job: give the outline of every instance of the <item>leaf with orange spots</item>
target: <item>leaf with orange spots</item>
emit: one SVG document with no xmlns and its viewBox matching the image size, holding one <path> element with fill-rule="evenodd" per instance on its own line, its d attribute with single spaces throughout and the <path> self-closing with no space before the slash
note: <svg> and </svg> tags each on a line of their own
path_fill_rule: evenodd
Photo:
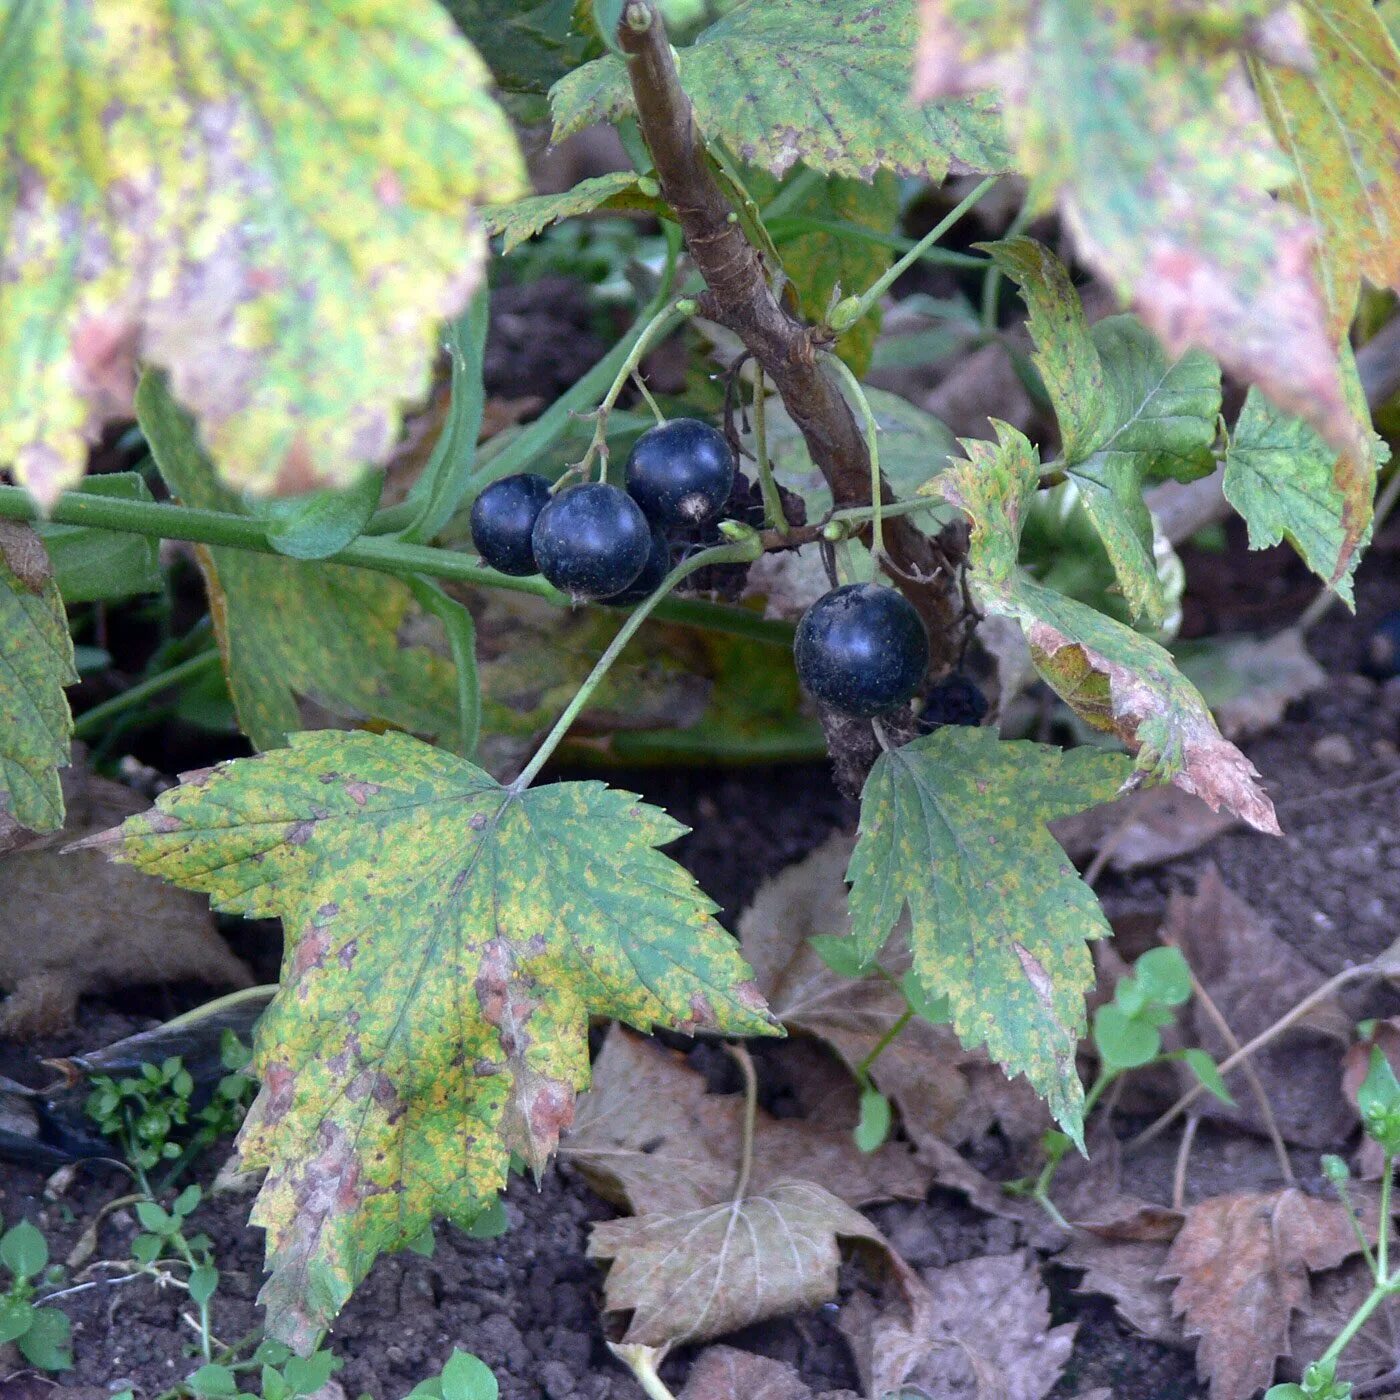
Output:
<svg viewBox="0 0 1400 1400">
<path fill-rule="evenodd" d="M 1075 1068 L 1076 1044 L 1085 1027 L 1084 996 L 1095 980 L 1087 943 L 1111 932 L 1097 900 L 1051 835 L 1045 823 L 1113 799 L 1132 771 L 1124 756 L 1084 748 L 1067 753 L 1039 744 L 1000 741 L 992 730 L 950 726 L 879 757 L 862 793 L 859 839 L 849 866 L 851 932 L 867 962 L 875 958 L 908 910 L 913 972 L 929 997 L 946 996 L 954 1028 L 966 1046 L 982 1045 L 1011 1074 L 1023 1073 L 1076 1141 L 1082 1138 L 1083 1092 Z"/>
<path fill-rule="evenodd" d="M 734 941 L 712 920 L 713 907 L 686 872 L 655 849 L 685 831 L 663 812 L 598 782 L 567 782 L 516 792 L 462 759 L 406 736 L 323 731 L 292 735 L 291 747 L 221 765 L 162 795 L 153 810 L 96 839 L 115 859 L 203 893 L 226 912 L 284 919 L 286 949 L 280 990 L 257 1029 L 254 1066 L 263 1086 L 239 1139 L 244 1164 L 268 1171 L 251 1219 L 267 1230 L 270 1277 L 261 1297 L 276 1335 L 305 1348 L 338 1312 L 378 1254 L 407 1245 L 437 1216 L 469 1222 L 504 1184 L 512 1151 L 540 1170 L 589 1078 L 589 1016 L 613 1017 L 647 1031 L 657 1025 L 748 1035 L 776 1030 Z"/>
<path fill-rule="evenodd" d="M 508 121 L 491 96 L 487 68 L 432 0 L 211 0 L 204 2 L 34 0 L 0 7 L 0 460 L 45 504 L 82 475 L 88 441 L 110 419 L 129 416 L 138 361 L 165 367 L 225 480 L 265 493 L 346 483 L 390 455 L 403 405 L 424 395 L 438 348 L 437 323 L 461 310 L 480 277 L 486 244 L 478 208 L 522 192 L 523 163 Z"/>
</svg>

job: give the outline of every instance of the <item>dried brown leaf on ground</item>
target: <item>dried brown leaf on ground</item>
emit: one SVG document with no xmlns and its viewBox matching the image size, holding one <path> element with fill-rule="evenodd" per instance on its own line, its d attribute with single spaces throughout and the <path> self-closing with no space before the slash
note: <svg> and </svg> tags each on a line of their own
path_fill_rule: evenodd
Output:
<svg viewBox="0 0 1400 1400">
<path fill-rule="evenodd" d="M 1085 1271 L 1074 1292 L 1108 1297 L 1122 1321 L 1144 1336 L 1166 1345 L 1181 1345 L 1182 1327 L 1173 1314 L 1171 1303 L 1172 1286 L 1159 1278 L 1168 1254 L 1168 1244 L 1154 1240 L 1131 1242 L 1103 1239 L 1087 1231 L 1076 1231 L 1068 1247 L 1054 1259 L 1058 1265 Z"/>
<path fill-rule="evenodd" d="M 744 1110 L 743 1095 L 709 1095 L 704 1078 L 686 1065 L 684 1057 L 613 1025 L 594 1064 L 592 1088 L 579 1100 L 574 1124 L 562 1142 L 559 1156 L 580 1170 L 600 1194 L 641 1214 L 660 1212 L 678 1214 L 715 1205 L 730 1199 L 740 1168 Z M 755 1118 L 750 1189 L 756 1192 L 783 1178 L 811 1178 L 848 1204 L 859 1205 L 895 1199 L 922 1200 L 929 1182 L 929 1171 L 918 1163 L 907 1145 L 891 1142 L 870 1155 L 859 1152 L 849 1127 L 814 1119 L 777 1119 L 760 1109 Z"/>
<path fill-rule="evenodd" d="M 666 1211 L 594 1224 L 589 1240 L 588 1257 L 612 1261 L 604 1287 L 606 1312 L 631 1314 L 623 1341 L 659 1347 L 707 1339 L 762 1320 L 822 1304 L 836 1297 L 841 1241 L 862 1245 L 890 1270 L 909 1275 L 878 1230 L 863 1216 L 813 1181 L 786 1180 L 757 1191 L 744 1190 L 733 1200 L 696 1210 Z"/>
<path fill-rule="evenodd" d="M 117 991 L 132 985 L 186 980 L 227 987 L 251 986 L 253 977 L 218 936 L 207 899 L 109 861 L 99 852 L 62 853 L 63 844 L 99 832 L 150 804 L 141 794 L 76 766 L 65 775 L 64 792 L 71 804 L 64 831 L 0 856 L 0 989 L 10 994 L 0 1006 L 0 1036 L 26 1037 L 50 1033 L 72 1025 L 80 995 Z"/>
<path fill-rule="evenodd" d="M 1308 651 L 1301 631 L 1291 627 L 1269 638 L 1221 636 L 1196 643 L 1179 659 L 1182 669 L 1206 697 L 1224 737 L 1236 742 L 1266 732 L 1280 722 L 1288 705 L 1326 686 L 1327 675 Z"/>
<path fill-rule="evenodd" d="M 1310 1273 L 1335 1268 L 1359 1249 L 1346 1209 L 1339 1202 L 1315 1199 L 1292 1187 L 1264 1194 L 1235 1192 L 1192 1205 L 1166 1259 L 1161 1276 L 1179 1280 L 1172 1294 L 1173 1311 L 1182 1316 L 1187 1336 L 1198 1337 L 1197 1370 L 1209 1383 L 1211 1400 L 1247 1400 L 1272 1381 L 1277 1358 L 1291 1356 L 1290 1330 L 1295 1312 L 1308 1308 L 1311 1297 Z"/>
<path fill-rule="evenodd" d="M 930 1400 L 1041 1400 L 1054 1388 L 1071 1354 L 1076 1323 L 1051 1328 L 1048 1296 L 1032 1253 L 1024 1252 L 972 1259 L 921 1273 L 922 1285 L 905 1304 L 881 1309 L 867 1293 L 856 1293 L 841 1312 L 840 1325 L 851 1345 L 867 1396 L 882 1397 L 909 1388 Z"/>
<path fill-rule="evenodd" d="M 692 1366 L 685 1385 L 676 1400 L 860 1400 L 853 1391 L 842 1390 L 814 1394 L 792 1367 L 784 1362 L 726 1346 L 714 1346 L 701 1353 Z"/>
<path fill-rule="evenodd" d="M 1216 837 L 1240 824 L 1228 811 L 1214 811 L 1200 798 L 1170 785 L 1138 789 L 1116 801 L 1052 822 L 1051 831 L 1077 865 L 1098 857 L 1113 871 L 1124 872 L 1153 867 L 1200 849 Z"/>
<path fill-rule="evenodd" d="M 1195 897 L 1174 894 L 1169 903 L 1162 939 L 1178 946 L 1240 1044 L 1263 1032 L 1324 980 L 1321 974 L 1241 898 L 1228 889 L 1213 864 L 1201 875 Z M 1289 1141 L 1318 1149 L 1333 1149 L 1354 1128 L 1354 1118 L 1340 1092 L 1340 1043 L 1349 1038 L 1350 1019 L 1331 1001 L 1250 1059 L 1270 1103 L 1281 1133 Z M 1226 1078 L 1237 1103 L 1235 1109 L 1203 1096 L 1199 1106 L 1204 1116 L 1237 1123 L 1259 1133 L 1268 1131 L 1261 1111 L 1244 1076 L 1238 1070 Z M 1232 1049 L 1198 998 L 1181 1024 L 1187 1042 L 1222 1060 Z M 1183 1073 L 1183 1086 L 1193 1085 L 1195 1079 Z"/>
<path fill-rule="evenodd" d="M 1314 1278 L 1309 1309 L 1295 1315 L 1289 1334 L 1293 1361 L 1287 1372 L 1294 1375 L 1322 1355 L 1370 1295 L 1374 1277 L 1365 1261 L 1359 1257 Z M 1394 1383 L 1393 1373 L 1400 1364 L 1400 1302 L 1393 1297 L 1380 1305 L 1349 1343 L 1338 1360 L 1337 1379 L 1360 1387 L 1385 1375 Z"/>
</svg>

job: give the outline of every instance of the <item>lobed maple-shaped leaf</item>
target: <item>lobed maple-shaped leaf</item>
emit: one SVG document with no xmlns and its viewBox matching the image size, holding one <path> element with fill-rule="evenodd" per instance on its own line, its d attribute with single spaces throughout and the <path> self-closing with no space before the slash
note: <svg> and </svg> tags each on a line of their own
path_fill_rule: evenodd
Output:
<svg viewBox="0 0 1400 1400">
<path fill-rule="evenodd" d="M 291 733 L 313 723 L 303 706 L 355 724 L 379 720 L 423 736 L 457 744 L 457 680 L 453 664 L 433 646 L 429 622 L 408 584 L 391 576 L 319 560 L 309 562 L 239 549 L 200 546 L 195 551 L 209 596 L 211 616 L 240 727 L 259 750 L 280 747 Z M 173 494 L 187 506 L 247 514 L 242 498 L 221 484 L 197 442 L 192 422 L 175 401 L 160 375 L 144 375 L 136 399 L 139 421 L 163 477 Z"/>
<path fill-rule="evenodd" d="M 1263 389 L 1278 405 L 1307 419 L 1350 463 L 1349 497 L 1359 506 L 1348 541 L 1354 549 L 1366 520 L 1361 501 L 1369 482 L 1367 431 L 1345 392 L 1336 336 L 1316 271 L 1316 228 L 1274 192 L 1294 174 L 1274 139 L 1230 41 L 1243 48 L 1268 20 L 1273 4 L 1216 11 L 1133 5 L 1111 0 L 1044 0 L 1029 17 L 1011 0 L 923 0 L 924 31 L 916 82 L 919 93 L 941 99 L 996 82 L 1004 97 L 1020 165 L 1043 196 L 1055 196 L 1084 259 L 1133 305 L 1174 356 L 1194 346 L 1211 352 L 1229 372 Z"/>
<path fill-rule="evenodd" d="M 917 26 L 914 0 L 877 0 L 853 6 L 848 0 L 744 0 L 677 54 L 680 76 L 706 138 L 721 140 L 743 159 L 780 175 L 799 161 L 820 172 L 869 181 L 879 169 L 940 181 L 950 172 L 1003 171 L 1012 167 L 995 104 L 982 95 L 917 106 L 908 95 Z M 632 109 L 624 61 L 611 54 L 580 67 L 556 83 L 550 94 L 556 142 L 598 121 L 618 119 Z"/>
<path fill-rule="evenodd" d="M 15 827 L 42 832 L 55 831 L 63 825 L 64 805 L 58 770 L 68 764 L 72 721 L 64 687 L 78 682 L 66 614 L 43 543 L 30 527 L 0 520 L 0 850 Z"/>
<path fill-rule="evenodd" d="M 1263 549 L 1288 540 L 1314 572 L 1330 584 L 1349 606 L 1354 605 L 1353 578 L 1361 549 L 1371 538 L 1371 483 L 1359 504 L 1351 495 L 1351 468 L 1307 422 L 1282 412 L 1256 389 L 1251 389 L 1232 431 L 1226 455 L 1223 488 L 1226 498 L 1247 523 L 1251 549 Z M 1344 354 L 1348 389 L 1359 406 L 1366 402 L 1349 347 Z M 1377 457 L 1386 449 L 1376 446 Z"/>
<path fill-rule="evenodd" d="M 1054 406 L 1062 434 L 1062 470 L 1076 485 L 1085 510 L 1102 541 L 1132 614 L 1158 627 L 1170 609 L 1155 558 L 1153 522 L 1143 498 L 1144 484 L 1165 479 L 1192 480 L 1214 469 L 1212 448 L 1221 401 L 1220 369 L 1204 351 L 1190 350 L 1173 362 L 1134 316 L 1116 316 L 1091 326 L 1065 268 L 1049 249 L 1027 238 L 1018 237 L 986 246 L 996 261 L 1021 287 L 1036 348 L 1034 359 Z"/>
<path fill-rule="evenodd" d="M 631 1313 L 625 1342 L 666 1348 L 679 1343 L 701 1341 L 765 1319 L 820 1305 L 836 1297 L 841 1239 L 889 1254 L 889 1245 L 865 1217 L 812 1180 L 786 1180 L 709 1207 L 600 1222 L 591 1228 L 588 1257 L 612 1261 L 604 1287 L 606 1310 Z"/>
<path fill-rule="evenodd" d="M 1213 1197 L 1189 1208 L 1160 1274 L 1179 1280 L 1172 1295 L 1173 1311 L 1182 1315 L 1187 1336 L 1199 1337 L 1197 1372 L 1209 1379 L 1211 1400 L 1248 1400 L 1271 1382 L 1278 1357 L 1289 1355 L 1289 1329 L 1293 1311 L 1305 1308 L 1310 1296 L 1309 1273 L 1335 1268 L 1360 1248 L 1346 1208 L 1339 1202 L 1315 1199 L 1292 1187 L 1264 1194 L 1246 1192 Z"/>
<path fill-rule="evenodd" d="M 1045 823 L 1115 797 L 1131 770 L 1124 756 L 1084 749 L 1064 753 L 1048 746 L 1000 740 L 991 730 L 951 726 L 879 756 L 862 792 L 859 838 L 849 868 L 852 935 L 867 962 L 877 956 L 907 911 L 913 971 L 929 997 L 946 996 L 954 1028 L 967 1047 L 982 1045 L 1010 1073 L 1024 1073 L 1071 1136 L 1081 1139 L 1083 1091 L 1075 1069 L 1076 1046 L 1085 1024 L 1084 996 L 1095 980 L 1087 943 L 1111 933 L 1097 900 L 1050 833 Z"/>
<path fill-rule="evenodd" d="M 1362 275 L 1378 286 L 1400 287 L 1400 164 L 1394 155 L 1400 146 L 1400 54 L 1378 8 L 1367 0 L 1300 0 L 1314 62 L 1307 68 L 1272 66 L 1252 57 L 1249 69 L 1275 135 L 1297 169 L 1298 181 L 1288 194 L 1321 227 L 1320 271 L 1336 338 L 1343 338 L 1353 314 Z"/>
<path fill-rule="evenodd" d="M 276 1335 L 303 1348 L 329 1323 L 379 1253 L 404 1246 L 438 1216 L 470 1221 L 504 1184 L 512 1151 L 539 1170 L 572 1115 L 574 1095 L 588 1083 L 588 1017 L 609 1015 L 636 1025 L 763 1035 L 775 1028 L 739 954 L 689 875 L 655 849 L 685 830 L 659 810 L 596 782 L 563 783 L 516 792 L 465 761 L 404 735 L 325 732 L 294 734 L 289 748 L 219 766 L 162 795 L 155 809 L 96 839 L 117 859 L 206 894 L 226 912 L 283 919 L 287 940 L 280 991 L 258 1026 L 254 1065 L 262 1087 L 239 1140 L 245 1166 L 268 1169 L 251 1220 L 267 1230 L 270 1277 L 261 1295 Z"/>
<path fill-rule="evenodd" d="M 165 367 L 225 479 L 266 493 L 345 483 L 387 457 L 398 434 L 400 404 L 423 395 L 438 347 L 437 323 L 462 308 L 480 276 L 485 247 L 477 206 L 514 196 L 524 184 L 522 161 L 509 124 L 489 93 L 486 67 L 432 0 L 217 0 L 201 6 L 37 0 L 6 7 L 0 45 L 0 348 L 0 460 L 45 504 L 82 475 L 88 442 L 106 420 L 129 416 L 138 360 Z"/>
<path fill-rule="evenodd" d="M 738 1174 L 745 1115 L 742 1095 L 708 1094 L 705 1080 L 678 1055 L 614 1025 L 593 1063 L 591 1088 L 579 1101 L 575 1120 L 560 1144 L 560 1158 L 579 1169 L 599 1193 L 641 1215 L 687 1212 L 730 1200 Z M 849 1205 L 860 1206 L 896 1199 L 923 1200 L 929 1186 L 929 1172 L 914 1161 L 908 1145 L 889 1141 L 870 1154 L 857 1148 L 850 1126 L 807 1118 L 776 1118 L 758 1107 L 753 1127 L 749 1188 L 758 1193 L 771 1183 L 799 1176 L 814 1180 Z"/>
<path fill-rule="evenodd" d="M 1241 751 L 1222 737 L 1202 697 L 1158 644 L 1116 621 L 1027 577 L 1017 564 L 1021 524 L 1038 487 L 1040 469 L 1036 451 L 1019 431 L 997 422 L 998 443 L 963 440 L 967 460 L 940 475 L 928 488 L 964 510 L 972 523 L 969 578 L 975 594 L 988 611 L 1018 620 L 1027 639 L 1038 672 L 1082 718 L 1097 728 L 1114 733 L 1136 751 L 1137 768 L 1148 777 L 1171 782 L 1203 799 L 1214 811 L 1223 806 L 1261 831 L 1279 832 L 1272 802 L 1256 782 L 1258 774 Z"/>
<path fill-rule="evenodd" d="M 610 172 L 583 180 L 560 193 L 530 196 L 510 204 L 488 206 L 482 213 L 487 232 L 502 237 L 501 253 L 506 255 L 553 223 L 603 208 L 658 210 L 663 207 L 656 196 L 657 184 L 629 170 Z"/>
</svg>

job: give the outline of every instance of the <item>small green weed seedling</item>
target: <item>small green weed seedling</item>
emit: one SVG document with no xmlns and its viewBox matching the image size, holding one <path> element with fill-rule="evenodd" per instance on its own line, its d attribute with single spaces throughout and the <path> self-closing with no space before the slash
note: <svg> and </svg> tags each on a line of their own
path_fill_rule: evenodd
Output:
<svg viewBox="0 0 1400 1400">
<path fill-rule="evenodd" d="M 0 1235 L 0 1265 L 8 1276 L 8 1289 L 0 1298 L 0 1344 L 14 1342 L 28 1363 L 45 1371 L 60 1371 L 71 1367 L 70 1322 L 59 1308 L 45 1306 L 37 1296 L 37 1283 L 49 1267 L 49 1250 L 43 1235 L 31 1222 L 21 1221 Z"/>
<path fill-rule="evenodd" d="M 407 1400 L 497 1400 L 500 1386 L 491 1370 L 476 1356 L 455 1349 L 438 1376 L 421 1382 L 410 1391 Z"/>
</svg>

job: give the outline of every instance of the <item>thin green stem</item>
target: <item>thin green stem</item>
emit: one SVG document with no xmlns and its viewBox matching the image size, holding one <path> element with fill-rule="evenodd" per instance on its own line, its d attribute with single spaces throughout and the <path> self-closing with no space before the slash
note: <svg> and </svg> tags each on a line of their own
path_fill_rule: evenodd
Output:
<svg viewBox="0 0 1400 1400">
<path fill-rule="evenodd" d="M 266 535 L 266 525 L 253 517 L 168 504 L 76 493 L 64 494 L 46 517 L 23 488 L 0 486 L 0 518 L 82 525 L 100 529 L 276 554 Z M 356 566 L 401 577 L 420 575 L 464 584 L 536 595 L 557 606 L 570 606 L 572 601 L 539 577 L 515 578 L 480 565 L 472 557 L 453 550 L 410 544 L 380 536 L 362 536 L 324 562 Z M 669 599 L 657 613 L 658 619 L 781 645 L 791 645 L 792 627 L 742 608 L 714 604 L 695 599 Z"/>
<path fill-rule="evenodd" d="M 784 536 L 788 535 L 789 527 L 768 454 L 766 418 L 766 379 L 762 368 L 758 366 L 755 376 L 752 406 L 756 467 L 767 524 Z"/>
<path fill-rule="evenodd" d="M 1102 1095 L 1117 1076 L 1112 1072 L 1101 1072 L 1086 1094 L 1082 1112 L 1083 1116 L 1086 1120 Z"/>
<path fill-rule="evenodd" d="M 981 182 L 940 221 L 855 300 L 855 303 L 843 317 L 843 324 L 833 328 L 845 331 L 878 304 L 888 288 L 917 261 L 997 183 L 997 177 L 988 177 Z"/>
<path fill-rule="evenodd" d="M 841 380 L 862 419 L 870 462 L 871 494 L 870 518 L 872 537 L 871 549 L 876 569 L 880 569 L 883 556 L 883 495 L 879 461 L 879 425 L 868 399 L 856 376 L 838 355 L 828 353 L 826 358 Z"/>
<path fill-rule="evenodd" d="M 650 409 L 658 425 L 664 424 L 667 420 L 656 399 L 652 394 L 639 370 L 634 370 L 632 377 L 632 382 Z"/>
<path fill-rule="evenodd" d="M 130 710 L 140 707 L 154 697 L 195 680 L 200 680 L 218 670 L 221 661 L 217 651 L 206 651 L 143 680 L 85 712 L 74 721 L 73 738 L 86 741 L 103 732 L 110 723 Z"/>
<path fill-rule="evenodd" d="M 1377 1285 L 1358 1308 L 1346 1325 L 1319 1359 L 1319 1364 L 1335 1361 L 1350 1343 L 1380 1305 L 1400 1287 L 1400 1280 Z"/>
<path fill-rule="evenodd" d="M 742 1125 L 741 1154 L 732 1200 L 737 1203 L 742 1201 L 746 1196 L 752 1172 L 754 1139 L 756 1125 L 757 1103 L 757 1077 L 752 1058 L 746 1047 L 739 1043 L 727 1042 L 725 1047 L 739 1066 L 744 1079 L 744 1116 Z"/>
<path fill-rule="evenodd" d="M 1387 1152 L 1384 1159 L 1384 1167 L 1380 1193 L 1378 1236 L 1376 1255 L 1377 1278 L 1384 1283 L 1389 1281 L 1388 1259 L 1389 1253 L 1390 1218 L 1389 1214 L 1393 1183 L 1395 1157 Z"/>
<path fill-rule="evenodd" d="M 787 211 L 800 203 L 806 196 L 824 183 L 824 176 L 817 171 L 809 168 L 801 171 L 789 181 L 785 188 L 781 189 L 763 209 L 764 224 L 771 224 L 772 220 L 783 217 Z"/>
<path fill-rule="evenodd" d="M 557 748 L 611 667 L 651 613 L 673 588 L 691 574 L 712 564 L 750 562 L 762 551 L 756 534 L 745 539 L 705 550 L 676 566 L 652 595 L 638 605 L 617 633 L 526 767 L 510 786 L 511 794 L 518 794 L 528 788 Z"/>
<path fill-rule="evenodd" d="M 656 1367 L 665 1350 L 634 1344 L 623 1344 L 608 1342 L 609 1348 L 631 1371 L 649 1400 L 676 1400 L 674 1395 L 657 1373 Z"/>
<path fill-rule="evenodd" d="M 1336 1188 L 1340 1199 L 1346 1211 L 1351 1228 L 1369 1269 L 1378 1283 L 1384 1281 L 1370 1244 L 1366 1237 L 1359 1214 L 1356 1210 L 1346 1180 L 1336 1182 Z"/>
<path fill-rule="evenodd" d="M 913 1018 L 915 1014 L 912 1007 L 907 1006 L 881 1037 L 864 1059 L 860 1062 L 855 1071 L 857 1079 L 864 1085 L 868 1085 L 870 1070 L 880 1056 L 897 1037 Z"/>
<path fill-rule="evenodd" d="M 862 241 L 904 252 L 917 248 L 918 241 L 896 234 L 886 233 L 844 221 L 803 216 L 791 216 L 769 221 L 769 227 L 775 243 L 780 245 L 807 234 L 824 233 L 847 239 Z M 971 269 L 984 269 L 990 261 L 987 257 L 929 246 L 918 254 L 919 260 L 937 265 Z"/>
</svg>

